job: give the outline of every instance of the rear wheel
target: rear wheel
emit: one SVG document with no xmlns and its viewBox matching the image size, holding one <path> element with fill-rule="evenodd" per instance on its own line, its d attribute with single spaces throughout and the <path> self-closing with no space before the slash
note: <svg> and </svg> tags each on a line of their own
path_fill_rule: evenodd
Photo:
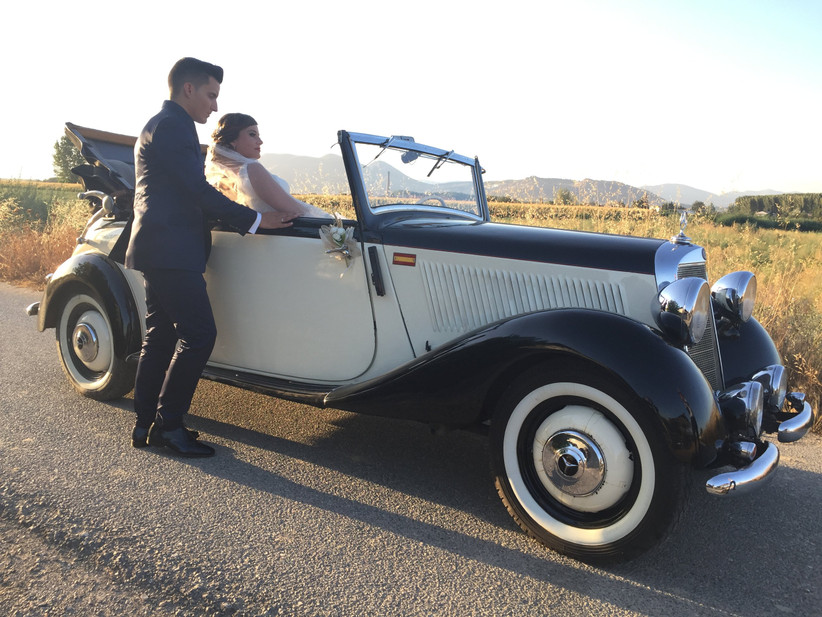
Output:
<svg viewBox="0 0 822 617">
<path fill-rule="evenodd" d="M 83 293 L 70 297 L 63 305 L 56 331 L 57 346 L 63 369 L 75 390 L 87 397 L 99 400 L 109 400 L 119 398 L 130 392 L 134 384 L 135 368 L 129 366 L 123 357 L 115 352 L 115 337 L 108 314 L 98 299 L 89 294 Z"/>
<path fill-rule="evenodd" d="M 584 561 L 604 562 L 631 558 L 658 543 L 680 511 L 685 484 L 684 468 L 667 449 L 662 432 L 647 408 L 607 378 L 594 376 L 590 369 L 576 371 L 545 364 L 531 369 L 513 384 L 501 400 L 492 427 L 495 480 L 501 498 L 519 526 L 551 549 Z"/>
</svg>

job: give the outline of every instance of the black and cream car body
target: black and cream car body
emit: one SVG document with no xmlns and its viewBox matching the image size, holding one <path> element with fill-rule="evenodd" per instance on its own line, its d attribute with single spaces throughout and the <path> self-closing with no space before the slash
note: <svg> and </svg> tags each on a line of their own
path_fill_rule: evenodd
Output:
<svg viewBox="0 0 822 617">
<path fill-rule="evenodd" d="M 658 543 L 677 513 L 694 470 L 712 467 L 707 492 L 726 496 L 744 493 L 771 477 L 780 460 L 776 443 L 799 440 L 813 424 L 814 412 L 801 393 L 788 393 L 788 377 L 772 340 L 752 315 L 757 280 L 750 272 L 734 272 L 708 285 L 705 251 L 681 234 L 668 241 L 492 223 L 478 160 L 399 137 L 338 132 L 339 156 L 325 157 L 326 165 L 339 164 L 355 213 L 341 222 L 354 231 L 346 245 L 329 248 L 321 233 L 328 220 L 299 218 L 292 228 L 243 237 L 216 227 L 206 276 L 217 322 L 218 340 L 203 377 L 315 406 L 414 420 L 440 427 L 478 428 L 490 435 L 493 474 L 500 497 L 519 526 L 550 548 L 588 562 L 627 559 Z M 81 394 L 98 399 L 118 398 L 130 391 L 144 328 L 144 293 L 140 274 L 121 266 L 122 242 L 117 244 L 128 218 L 134 181 L 132 139 L 68 124 L 67 132 L 91 164 L 79 168 L 88 198 L 98 206 L 72 256 L 51 275 L 41 302 L 27 309 L 38 316 L 38 329 L 56 328 L 58 353 L 69 380 Z"/>
</svg>

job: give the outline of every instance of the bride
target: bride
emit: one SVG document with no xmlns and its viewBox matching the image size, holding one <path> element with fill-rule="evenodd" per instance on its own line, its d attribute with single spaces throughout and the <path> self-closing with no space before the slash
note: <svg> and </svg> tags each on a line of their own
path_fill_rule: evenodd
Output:
<svg viewBox="0 0 822 617">
<path fill-rule="evenodd" d="M 205 169 L 207 181 L 235 201 L 259 212 L 276 211 L 286 216 L 294 216 L 332 218 L 329 214 L 317 207 L 295 199 L 289 193 L 289 186 L 284 180 L 270 173 L 259 161 L 262 142 L 256 121 L 251 116 L 240 113 L 229 113 L 220 118 L 218 125 L 212 135 L 213 142 L 208 150 Z"/>
</svg>

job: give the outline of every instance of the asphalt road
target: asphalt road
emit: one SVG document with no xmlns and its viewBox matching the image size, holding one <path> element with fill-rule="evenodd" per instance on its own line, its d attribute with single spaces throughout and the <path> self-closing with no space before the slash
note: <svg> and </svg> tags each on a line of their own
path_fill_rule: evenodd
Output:
<svg viewBox="0 0 822 617">
<path fill-rule="evenodd" d="M 137 450 L 130 447 L 131 399 L 101 404 L 76 395 L 60 371 L 52 330 L 41 334 L 22 310 L 40 294 L 0 283 L 0 564 L 0 613 L 26 615 L 423 615 L 630 615 L 689 616 L 822 615 L 822 439 L 813 435 L 796 444 L 780 446 L 783 460 L 774 480 L 753 495 L 732 499 L 710 497 L 701 487 L 707 475 L 698 474 L 682 522 L 663 544 L 633 562 L 603 569 L 589 567 L 546 550 L 519 531 L 501 504 L 491 483 L 487 442 L 480 436 L 459 432 L 433 436 L 425 426 L 297 405 L 203 381 L 195 398 L 189 424 L 218 449 L 216 458 L 180 461 L 156 449 Z"/>
</svg>

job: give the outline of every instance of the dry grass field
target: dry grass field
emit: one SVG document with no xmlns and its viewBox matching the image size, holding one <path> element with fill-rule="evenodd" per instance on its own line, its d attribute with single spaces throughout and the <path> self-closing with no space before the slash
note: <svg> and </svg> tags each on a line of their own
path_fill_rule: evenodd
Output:
<svg viewBox="0 0 822 617">
<path fill-rule="evenodd" d="M 792 387 L 806 392 L 812 405 L 818 409 L 822 390 L 822 234 L 760 229 L 748 226 L 721 227 L 708 218 L 693 217 L 689 222 L 686 231 L 693 241 L 707 249 L 710 281 L 735 270 L 752 270 L 758 277 L 758 299 L 754 315 L 769 331 L 793 376 Z M 71 191 L 64 191 L 50 203 L 45 221 L 28 219 L 29 213 L 20 208 L 14 198 L 0 199 L 0 280 L 41 288 L 44 276 L 70 255 L 89 212 L 86 202 L 70 198 Z M 492 220 L 505 223 L 553 227 L 623 235 L 668 238 L 679 232 L 678 216 L 662 216 L 653 210 L 622 208 L 491 203 Z M 299 198 L 353 218 L 350 197 L 305 195 Z"/>
<path fill-rule="evenodd" d="M 28 286 L 39 287 L 43 285 L 44 277 L 71 254 L 78 236 L 90 214 L 88 201 L 76 199 L 80 186 L 54 183 L 21 183 L 4 180 L 0 182 L 0 280 Z"/>
</svg>

